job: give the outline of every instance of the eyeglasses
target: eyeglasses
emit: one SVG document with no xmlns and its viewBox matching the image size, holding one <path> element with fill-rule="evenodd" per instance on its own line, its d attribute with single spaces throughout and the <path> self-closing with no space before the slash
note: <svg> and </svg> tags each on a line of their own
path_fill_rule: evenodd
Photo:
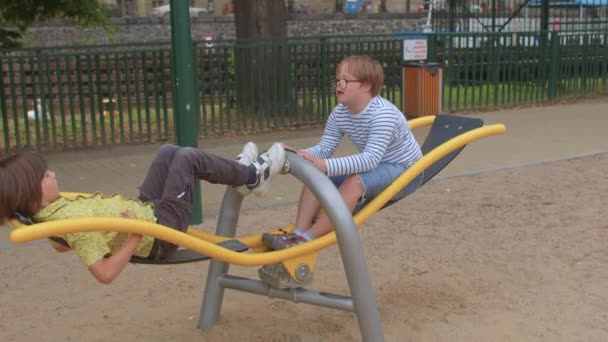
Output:
<svg viewBox="0 0 608 342">
<path fill-rule="evenodd" d="M 336 79 L 333 81 L 333 85 L 342 90 L 346 89 L 349 83 L 353 83 L 353 82 L 357 83 L 362 81 L 358 80 L 352 80 L 340 79 Z"/>
</svg>

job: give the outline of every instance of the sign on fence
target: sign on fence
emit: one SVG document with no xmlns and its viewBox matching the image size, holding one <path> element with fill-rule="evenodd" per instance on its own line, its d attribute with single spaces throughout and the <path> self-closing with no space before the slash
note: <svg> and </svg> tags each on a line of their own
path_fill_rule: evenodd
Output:
<svg viewBox="0 0 608 342">
<path fill-rule="evenodd" d="M 423 36 L 409 37 L 403 40 L 403 61 L 419 61 L 427 59 L 427 54 L 428 50 L 427 41 L 426 37 Z"/>
</svg>

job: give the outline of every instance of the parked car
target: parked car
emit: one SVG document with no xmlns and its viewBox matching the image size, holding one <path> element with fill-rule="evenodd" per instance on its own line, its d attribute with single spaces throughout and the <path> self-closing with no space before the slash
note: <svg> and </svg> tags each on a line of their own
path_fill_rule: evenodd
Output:
<svg viewBox="0 0 608 342">
<path fill-rule="evenodd" d="M 153 15 L 158 16 L 165 16 L 170 14 L 170 5 L 165 5 L 153 8 L 152 13 Z M 208 14 L 207 9 L 198 7 L 191 7 L 190 6 L 189 11 L 191 17 L 195 17 L 202 14 Z"/>
<path fill-rule="evenodd" d="M 483 14 L 483 10 L 479 5 L 473 4 L 469 4 L 468 9 L 470 14 L 473 14 L 478 15 Z"/>
</svg>

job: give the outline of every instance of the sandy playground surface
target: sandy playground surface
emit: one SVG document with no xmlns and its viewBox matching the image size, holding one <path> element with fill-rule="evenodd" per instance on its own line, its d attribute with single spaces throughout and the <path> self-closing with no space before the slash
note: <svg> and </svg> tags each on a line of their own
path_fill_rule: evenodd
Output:
<svg viewBox="0 0 608 342">
<path fill-rule="evenodd" d="M 605 210 L 608 200 L 608 154 L 604 154 L 467 176 L 433 180 L 413 195 L 373 216 L 361 232 L 387 341 L 608 341 L 608 248 L 608 221 Z M 196 328 L 207 263 L 167 266 L 132 265 L 110 286 L 98 285 L 73 255 L 58 255 L 42 242 L 0 250 L 0 341 L 284 341 L 348 341 L 361 339 L 354 314 L 227 290 L 220 323 L 205 335 Z M 348 290 L 338 250 L 335 246 L 320 253 L 312 288 L 346 295 Z M 246 211 L 241 214 L 240 227 L 254 227 L 240 232 L 258 232 L 286 225 L 294 219 L 296 205 L 291 205 Z M 255 278 L 257 268 L 231 267 L 232 273 Z M 216 222 L 210 217 L 204 225 L 210 229 Z M 268 224 L 268 216 L 277 225 Z"/>
</svg>

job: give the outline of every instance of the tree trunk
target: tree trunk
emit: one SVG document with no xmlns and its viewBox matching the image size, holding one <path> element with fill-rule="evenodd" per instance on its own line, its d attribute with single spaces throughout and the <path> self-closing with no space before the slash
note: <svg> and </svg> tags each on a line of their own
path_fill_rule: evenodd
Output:
<svg viewBox="0 0 608 342">
<path fill-rule="evenodd" d="M 386 12 L 388 12 L 387 7 L 387 0 L 381 0 L 380 5 L 379 11 L 383 13 Z"/>
<path fill-rule="evenodd" d="M 235 18 L 237 42 L 236 47 L 236 60 L 237 99 L 242 115 L 264 113 L 267 121 L 271 118 L 267 115 L 276 115 L 284 108 L 276 108 L 287 101 L 288 89 L 287 85 L 289 63 L 286 37 L 287 33 L 287 8 L 284 0 L 235 0 Z M 261 126 L 265 125 L 263 116 L 255 115 L 253 124 L 256 128 L 256 122 Z M 280 84 L 272 88 L 271 84 Z"/>
<path fill-rule="evenodd" d="M 287 33 L 287 9 L 284 0 L 258 0 L 254 1 L 246 0 L 235 0 L 235 13 L 236 33 L 237 39 L 247 38 L 270 37 L 286 37 Z"/>
</svg>

